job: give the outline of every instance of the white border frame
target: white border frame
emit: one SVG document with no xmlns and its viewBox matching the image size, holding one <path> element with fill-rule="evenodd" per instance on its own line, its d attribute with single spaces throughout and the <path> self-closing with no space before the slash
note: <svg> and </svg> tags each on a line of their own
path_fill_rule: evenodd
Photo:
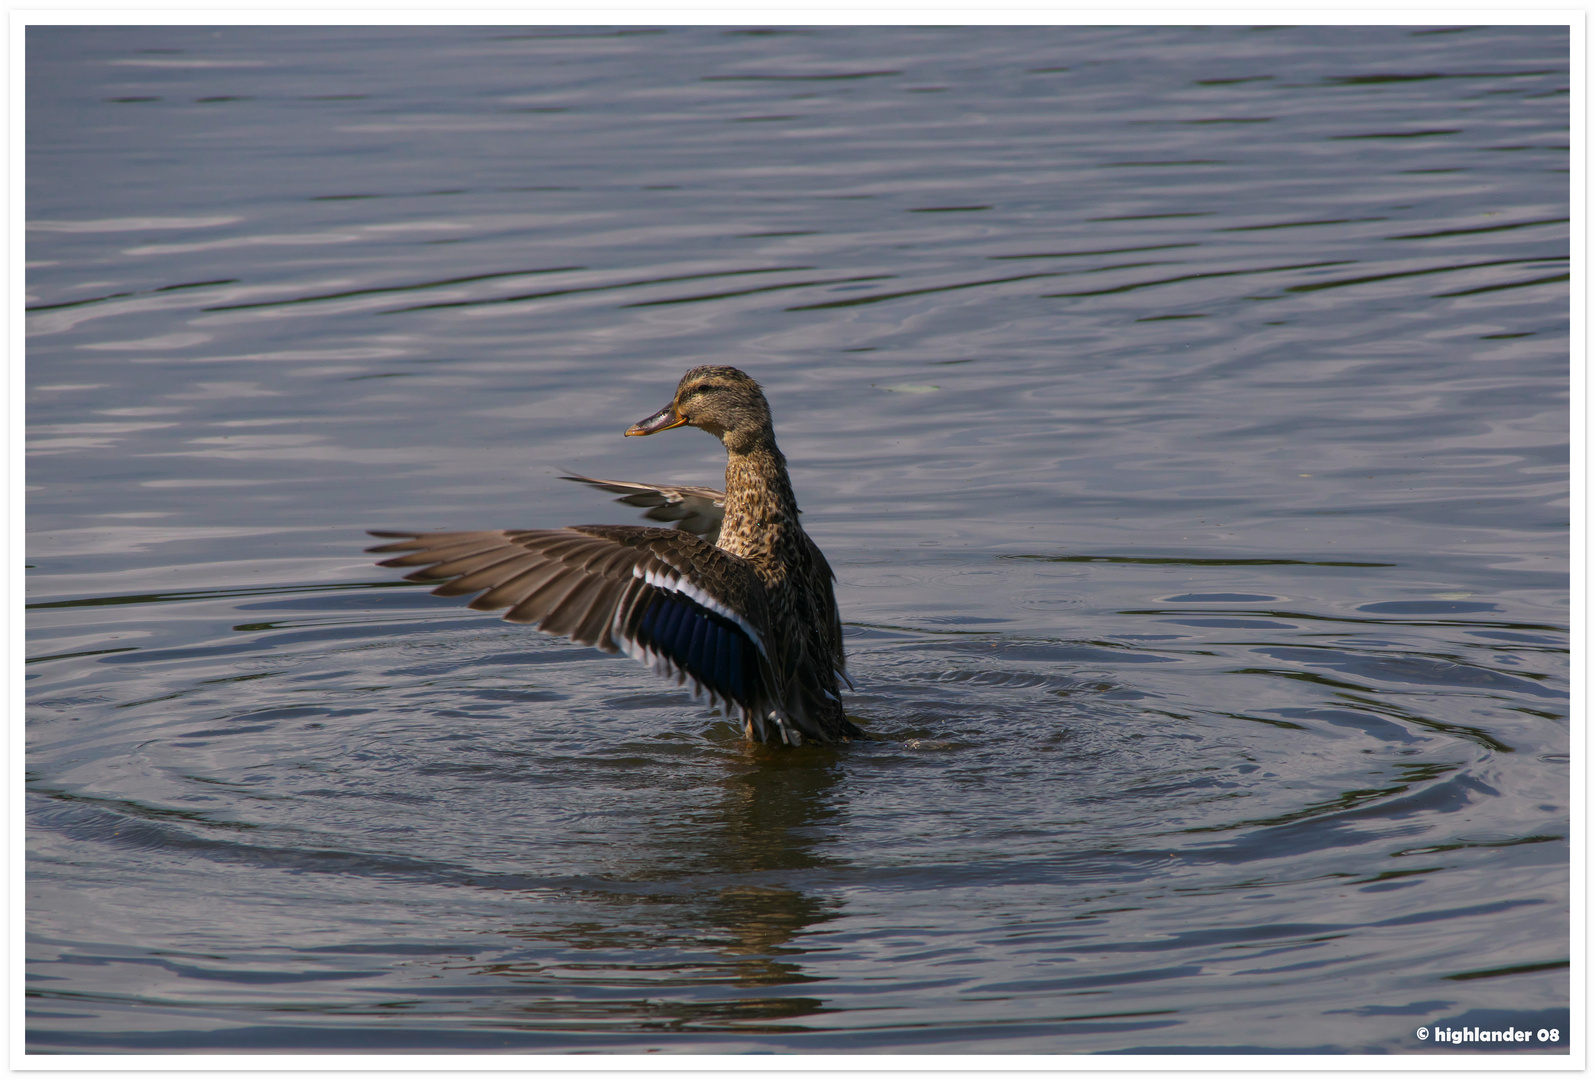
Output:
<svg viewBox="0 0 1595 1080">
<path fill-rule="evenodd" d="M 295 1075 L 360 1071 L 442 1075 L 494 1071 L 526 1071 L 547 1077 L 687 1072 L 840 1077 L 890 1072 L 974 1075 L 1041 1071 L 1105 1077 L 1130 1072 L 1342 1072 L 1374 1077 L 1422 1071 L 1519 1073 L 1584 1071 L 1586 1064 L 1586 821 L 1587 743 L 1583 726 L 1588 687 L 1583 659 L 1587 648 L 1587 393 L 1586 8 L 1514 10 L 1439 4 L 1391 9 L 1377 4 L 1329 9 L 1281 4 L 1216 9 L 1194 4 L 1125 9 L 999 0 L 977 9 L 947 0 L 818 0 L 759 4 L 757 9 L 708 0 L 649 5 L 633 0 L 595 0 L 574 19 L 568 9 L 539 4 L 453 10 L 399 7 L 381 0 L 358 0 L 336 9 L 233 7 L 211 2 L 151 9 L 133 0 L 90 7 L 48 1 L 9 9 L 10 258 L 7 268 L 9 362 L 5 416 L 12 450 L 6 535 L 11 559 L 5 577 L 12 651 L 13 717 L 22 717 L 21 645 L 25 638 L 23 557 L 25 392 L 23 335 L 25 150 L 25 31 L 32 25 L 714 25 L 1086 25 L 1243 24 L 1388 25 L 1450 24 L 1565 25 L 1570 30 L 1571 404 L 1571 624 L 1572 628 L 1570 1054 L 1430 1053 L 1403 1055 L 879 1055 L 815 1054 L 637 1055 L 590 1053 L 420 1054 L 26 1054 L 24 1040 L 25 840 L 22 784 L 14 782 L 26 757 L 23 724 L 14 721 L 7 749 L 10 883 L 6 946 L 11 1006 L 6 1013 L 8 1071 L 89 1074 L 133 1072 L 241 1072 Z"/>
</svg>

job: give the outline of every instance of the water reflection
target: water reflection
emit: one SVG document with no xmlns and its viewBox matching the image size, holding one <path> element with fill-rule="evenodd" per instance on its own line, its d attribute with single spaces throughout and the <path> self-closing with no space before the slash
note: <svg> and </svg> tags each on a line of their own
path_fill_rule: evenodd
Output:
<svg viewBox="0 0 1595 1080">
<path fill-rule="evenodd" d="M 743 746 L 727 759 L 724 777 L 699 791 L 714 801 L 684 818 L 649 821 L 627 859 L 612 865 L 607 875 L 617 888 L 588 888 L 575 895 L 584 917 L 555 925 L 527 924 L 503 930 L 504 936 L 536 944 L 555 943 L 577 955 L 551 969 L 543 959 L 487 964 L 479 972 L 514 980 L 528 993 L 570 996 L 520 1003 L 512 1010 L 519 1016 L 565 1022 L 573 1011 L 632 1030 L 727 1027 L 769 1033 L 802 1030 L 789 1022 L 823 1011 L 818 997 L 757 994 L 759 990 L 823 981 L 805 969 L 802 936 L 840 914 L 841 902 L 804 883 L 806 872 L 836 869 L 844 864 L 825 850 L 829 831 L 846 816 L 836 803 L 840 764 L 836 750 L 814 746 L 783 754 L 761 746 Z M 597 1014 L 591 1014 L 579 988 L 592 985 L 652 987 L 725 987 L 734 996 L 606 1001 Z"/>
</svg>

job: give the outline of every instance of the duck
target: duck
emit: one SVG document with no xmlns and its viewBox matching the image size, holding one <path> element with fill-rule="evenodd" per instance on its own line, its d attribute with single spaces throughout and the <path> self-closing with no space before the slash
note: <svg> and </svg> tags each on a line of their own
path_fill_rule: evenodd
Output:
<svg viewBox="0 0 1595 1080">
<path fill-rule="evenodd" d="M 646 517 L 678 526 L 577 525 L 560 528 L 430 532 L 372 530 L 370 535 L 388 541 L 367 551 L 390 556 L 377 565 L 410 570 L 405 580 L 438 584 L 431 593 L 447 597 L 477 594 L 468 606 L 481 611 L 507 610 L 502 618 L 606 652 L 627 654 L 731 716 L 740 716 L 745 736 L 754 743 L 799 746 L 805 741 L 836 745 L 869 737 L 845 715 L 840 689 L 847 676 L 834 573 L 817 545 L 802 527 L 785 457 L 777 446 L 769 403 L 760 385 L 739 368 L 704 364 L 683 374 L 668 405 L 626 429 L 625 436 L 644 437 L 688 425 L 718 437 L 727 453 L 724 491 L 690 485 L 657 485 L 571 475 L 566 478 L 622 495 L 620 501 L 649 508 Z"/>
</svg>

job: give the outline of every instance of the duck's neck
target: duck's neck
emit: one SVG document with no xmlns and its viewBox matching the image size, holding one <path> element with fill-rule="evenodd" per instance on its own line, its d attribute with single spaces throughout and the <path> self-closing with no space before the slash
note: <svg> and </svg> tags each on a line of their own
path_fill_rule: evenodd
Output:
<svg viewBox="0 0 1595 1080">
<path fill-rule="evenodd" d="M 718 547 L 749 560 L 764 577 L 767 569 L 783 561 L 785 548 L 794 541 L 798 510 L 788 476 L 785 458 L 770 438 L 759 440 L 744 448 L 728 447 L 725 512 Z"/>
</svg>

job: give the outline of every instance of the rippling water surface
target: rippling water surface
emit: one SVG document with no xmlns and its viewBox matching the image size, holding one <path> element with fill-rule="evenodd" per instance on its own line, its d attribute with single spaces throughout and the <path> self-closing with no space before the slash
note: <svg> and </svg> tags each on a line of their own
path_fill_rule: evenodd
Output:
<svg viewBox="0 0 1595 1080">
<path fill-rule="evenodd" d="M 1516 1053 L 1568 1051 L 1568 36 L 1565 28 L 668 29 L 35 27 L 28 32 L 30 1043 L 33 1052 L 1434 1052 L 1419 1026 L 1558 1029 Z M 557 477 L 565 470 L 640 480 L 718 482 L 724 452 L 699 431 L 621 439 L 696 362 L 736 363 L 765 383 L 809 528 L 836 567 L 856 690 L 848 709 L 878 740 L 840 750 L 766 751 L 641 667 L 469 611 L 370 565 L 363 530 L 633 522 L 636 511 Z"/>
</svg>

